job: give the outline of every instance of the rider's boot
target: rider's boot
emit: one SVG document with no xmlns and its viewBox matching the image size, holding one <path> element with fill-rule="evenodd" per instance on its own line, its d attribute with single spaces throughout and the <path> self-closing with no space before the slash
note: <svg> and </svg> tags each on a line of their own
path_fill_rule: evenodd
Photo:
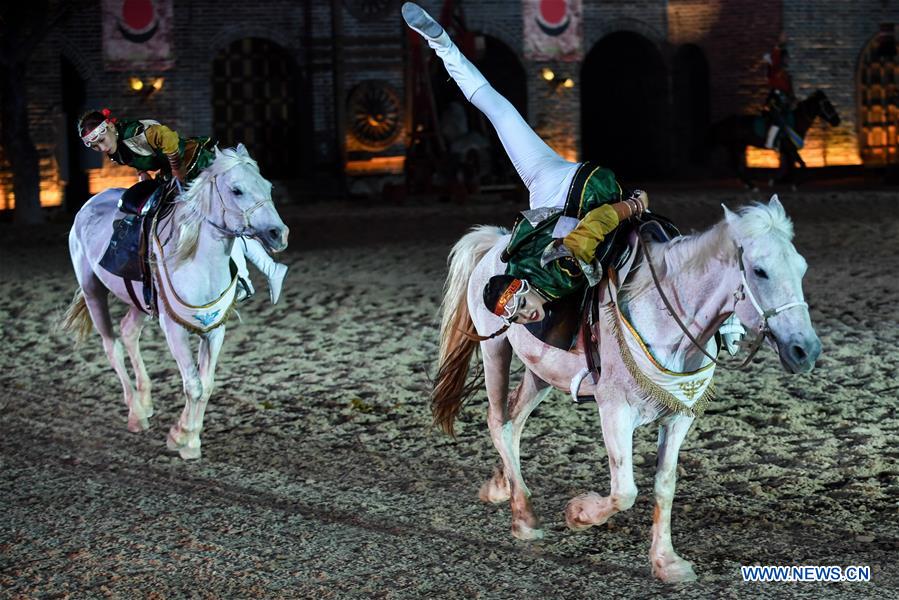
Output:
<svg viewBox="0 0 899 600">
<path fill-rule="evenodd" d="M 247 239 L 245 244 L 244 253 L 247 259 L 251 262 L 265 275 L 268 280 L 270 292 L 270 297 L 272 304 L 276 304 L 280 297 L 285 277 L 288 269 L 287 265 L 275 262 L 260 243 L 254 239 Z"/>
<path fill-rule="evenodd" d="M 727 319 L 726 319 L 718 331 L 721 337 L 725 348 L 731 356 L 735 356 L 739 350 L 740 342 L 746 334 L 746 330 L 734 313 Z"/>
<path fill-rule="evenodd" d="M 411 2 L 406 2 L 402 7 L 402 15 L 408 26 L 421 35 L 444 63 L 446 69 L 465 95 L 466 99 L 470 101 L 476 91 L 488 83 L 481 73 L 462 55 L 458 47 L 454 44 L 445 30 L 426 11 L 416 4 Z"/>
<path fill-rule="evenodd" d="M 776 138 L 780 128 L 776 125 L 771 125 L 769 129 L 765 145 L 766 148 L 774 148 Z"/>
</svg>

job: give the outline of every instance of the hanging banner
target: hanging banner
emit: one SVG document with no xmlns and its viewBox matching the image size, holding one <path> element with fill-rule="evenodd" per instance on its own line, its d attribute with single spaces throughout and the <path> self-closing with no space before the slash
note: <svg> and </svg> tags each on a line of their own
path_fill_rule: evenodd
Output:
<svg viewBox="0 0 899 600">
<path fill-rule="evenodd" d="M 526 60 L 543 61 L 547 60 L 578 61 L 583 59 L 582 44 L 582 0 L 522 0 L 524 24 L 524 56 Z"/>
<path fill-rule="evenodd" d="M 108 70 L 130 71 L 137 70 L 164 70 L 174 67 L 174 57 L 172 47 L 172 0 L 102 0 L 102 14 L 104 67 Z"/>
</svg>

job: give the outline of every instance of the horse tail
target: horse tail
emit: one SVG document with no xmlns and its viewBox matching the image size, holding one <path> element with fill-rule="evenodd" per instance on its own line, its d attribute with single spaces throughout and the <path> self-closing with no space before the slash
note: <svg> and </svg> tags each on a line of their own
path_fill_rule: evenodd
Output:
<svg viewBox="0 0 899 600">
<path fill-rule="evenodd" d="M 435 426 L 439 426 L 447 434 L 454 435 L 454 422 L 466 400 L 481 387 L 482 374 L 477 375 L 473 381 L 467 382 L 471 359 L 479 342 L 487 338 L 478 335 L 468 309 L 467 294 L 469 280 L 477 264 L 507 231 L 493 226 L 480 226 L 473 229 L 459 240 L 452 249 L 449 256 L 449 272 L 445 283 L 441 311 L 440 348 L 437 376 L 431 393 L 431 408 Z"/>
<path fill-rule="evenodd" d="M 93 329 L 93 325 L 82 290 L 80 286 L 76 291 L 71 302 L 67 308 L 60 324 L 61 329 L 74 336 L 77 344 L 87 340 Z"/>
</svg>

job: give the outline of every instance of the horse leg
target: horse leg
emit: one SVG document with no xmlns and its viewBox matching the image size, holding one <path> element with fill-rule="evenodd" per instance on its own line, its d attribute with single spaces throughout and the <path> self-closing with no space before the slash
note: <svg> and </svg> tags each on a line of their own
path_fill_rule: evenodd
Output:
<svg viewBox="0 0 899 600">
<path fill-rule="evenodd" d="M 177 450 L 183 459 L 195 459 L 201 456 L 200 433 L 203 409 L 201 405 L 203 389 L 198 369 L 191 354 L 189 331 L 170 319 L 163 310 L 160 314 L 160 323 L 165 333 L 168 345 L 181 373 L 185 398 L 185 406 L 177 422 L 171 427 L 167 437 L 167 448 L 173 451 Z"/>
<path fill-rule="evenodd" d="M 127 426 L 128 430 L 135 433 L 149 429 L 148 417 L 141 402 L 135 398 L 135 390 L 125 365 L 122 339 L 115 335 L 108 305 L 108 290 L 93 273 L 89 272 L 82 275 L 79 280 L 90 316 L 101 338 L 108 360 L 119 378 L 122 386 L 125 404 L 129 410 Z"/>
<path fill-rule="evenodd" d="M 633 507 L 637 492 L 633 476 L 633 432 L 637 419 L 637 415 L 625 398 L 623 392 L 617 391 L 616 395 L 599 404 L 603 436 L 610 466 L 610 495 L 605 497 L 593 492 L 579 495 L 569 501 L 565 509 L 566 523 L 571 530 L 578 531 L 603 523 L 616 513 Z"/>
<path fill-rule="evenodd" d="M 650 559 L 654 576 L 666 582 L 692 581 L 697 578 L 690 562 L 680 557 L 673 548 L 670 529 L 672 504 L 675 490 L 677 461 L 680 447 L 693 422 L 693 417 L 675 416 L 667 419 L 661 424 L 659 432 L 659 450 L 654 489 L 656 502 L 654 510 Z"/>
<path fill-rule="evenodd" d="M 520 449 L 520 440 L 527 418 L 546 396 L 551 388 L 531 371 L 527 371 L 520 383 L 506 401 L 506 412 L 503 421 L 498 428 L 496 422 L 491 422 L 491 434 L 500 453 L 504 457 L 503 468 L 497 468 L 493 477 L 482 486 L 479 496 L 482 500 L 496 503 L 510 498 L 513 516 L 512 531 L 515 538 L 527 540 L 542 538 L 543 534 L 530 503 L 531 493 L 525 483 L 521 472 Z"/>
<path fill-rule="evenodd" d="M 205 409 L 214 387 L 214 379 L 217 362 L 223 345 L 225 334 L 225 326 L 222 325 L 201 338 L 198 353 L 199 372 L 203 395 L 199 404 L 198 419 L 200 431 L 202 429 Z"/>
<path fill-rule="evenodd" d="M 121 334 L 124 345 L 130 359 L 135 376 L 137 399 L 147 420 L 155 414 L 151 396 L 151 383 L 140 351 L 139 340 L 145 321 L 146 313 L 136 307 L 130 307 L 127 313 L 121 322 Z"/>
<path fill-rule="evenodd" d="M 529 493 L 521 477 L 519 464 L 514 447 L 514 428 L 510 415 L 508 386 L 512 352 L 511 346 L 506 338 L 481 342 L 482 359 L 484 367 L 485 385 L 488 397 L 488 412 L 487 419 L 492 441 L 500 456 L 502 464 L 502 480 L 498 472 L 482 486 L 479 497 L 494 502 L 500 502 L 509 497 L 512 514 L 512 534 L 519 539 L 528 540 L 541 538 L 543 533 L 530 504 Z M 508 482 L 508 493 L 504 483 Z"/>
</svg>

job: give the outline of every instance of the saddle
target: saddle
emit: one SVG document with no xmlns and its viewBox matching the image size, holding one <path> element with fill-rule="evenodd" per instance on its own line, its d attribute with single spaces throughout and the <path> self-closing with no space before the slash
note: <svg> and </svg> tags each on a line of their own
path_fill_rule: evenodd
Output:
<svg viewBox="0 0 899 600">
<path fill-rule="evenodd" d="M 123 216 L 113 222 L 113 232 L 108 246 L 99 263 L 105 270 L 125 280 L 126 288 L 134 303 L 146 312 L 154 306 L 153 289 L 150 266 L 149 238 L 157 215 L 163 206 L 167 206 L 171 196 L 161 180 L 146 180 L 136 184 L 124 192 L 118 203 L 118 209 Z M 143 303 L 138 302 L 133 287 L 133 281 L 141 281 L 143 288 Z"/>
<path fill-rule="evenodd" d="M 585 397 L 576 395 L 576 386 L 586 375 L 592 375 L 594 382 L 598 380 L 601 371 L 600 350 L 600 340 L 598 326 L 601 305 L 609 301 L 602 292 L 604 286 L 610 277 L 623 282 L 629 272 L 636 268 L 643 257 L 643 253 L 637 253 L 638 237 L 642 237 L 645 241 L 666 242 L 680 235 L 678 228 L 667 218 L 653 213 L 645 213 L 638 222 L 633 223 L 628 227 L 618 227 L 624 230 L 624 234 L 610 250 L 613 259 L 609 264 L 607 272 L 599 283 L 588 288 L 577 313 L 577 328 L 574 332 L 579 335 L 585 353 L 586 367 L 572 382 L 572 395 L 576 403 L 592 401 L 592 396 Z M 573 343 L 567 350 L 573 349 L 577 342 L 576 336 Z"/>
</svg>

